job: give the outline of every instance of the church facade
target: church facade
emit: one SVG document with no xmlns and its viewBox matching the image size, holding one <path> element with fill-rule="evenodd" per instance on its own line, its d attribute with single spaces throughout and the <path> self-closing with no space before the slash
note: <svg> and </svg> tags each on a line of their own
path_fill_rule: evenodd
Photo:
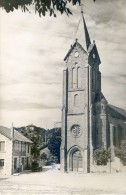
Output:
<svg viewBox="0 0 126 195">
<path fill-rule="evenodd" d="M 116 107 L 109 104 L 103 94 L 101 88 L 101 74 L 99 70 L 99 66 L 101 63 L 95 41 L 91 42 L 87 27 L 82 13 L 81 19 L 80 20 L 75 42 L 71 47 L 64 59 L 66 64 L 66 68 L 63 72 L 63 91 L 62 114 L 62 126 L 61 137 L 62 139 L 60 151 L 61 161 L 61 170 L 67 172 L 73 171 L 86 173 L 91 171 L 91 167 L 93 163 L 93 153 L 95 149 L 102 148 L 108 149 L 107 148 L 120 145 L 122 140 L 126 138 L 126 111 L 122 109 Z"/>
</svg>

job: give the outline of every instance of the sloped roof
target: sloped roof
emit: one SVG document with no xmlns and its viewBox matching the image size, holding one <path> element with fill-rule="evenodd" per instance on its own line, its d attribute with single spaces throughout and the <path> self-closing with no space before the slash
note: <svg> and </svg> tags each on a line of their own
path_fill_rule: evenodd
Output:
<svg viewBox="0 0 126 195">
<path fill-rule="evenodd" d="M 32 141 L 24 136 L 20 133 L 18 131 L 14 130 L 14 140 L 16 141 L 20 141 L 30 143 L 34 143 Z M 11 139 L 11 129 L 10 129 L 6 127 L 0 126 L 0 133 L 6 137 L 10 139 Z"/>
<path fill-rule="evenodd" d="M 126 110 L 123 109 L 112 105 L 110 104 L 108 104 L 108 114 L 111 114 L 109 115 L 115 118 L 118 118 L 124 120 L 126 120 Z"/>
<path fill-rule="evenodd" d="M 105 101 L 107 104 L 107 101 L 102 92 L 98 92 L 100 93 L 97 93 L 95 98 L 95 102 L 100 102 Z"/>
<path fill-rule="evenodd" d="M 89 54 L 92 50 L 95 44 L 96 43 L 91 43 L 88 48 L 88 52 Z"/>
</svg>

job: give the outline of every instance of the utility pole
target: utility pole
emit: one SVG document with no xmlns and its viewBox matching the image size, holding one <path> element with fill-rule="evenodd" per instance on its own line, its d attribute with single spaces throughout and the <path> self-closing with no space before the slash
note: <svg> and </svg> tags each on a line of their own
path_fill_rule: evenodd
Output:
<svg viewBox="0 0 126 195">
<path fill-rule="evenodd" d="M 110 123 L 110 174 L 112 171 L 111 162 L 115 161 L 114 160 L 114 155 L 115 157 L 114 153 L 114 149 L 113 136 L 114 129 L 114 125 Z"/>
<path fill-rule="evenodd" d="M 46 132 L 47 130 L 47 123 L 46 125 L 45 136 L 45 145 L 47 142 Z"/>
<path fill-rule="evenodd" d="M 12 122 L 11 131 L 11 136 L 12 148 L 12 164 L 11 162 L 12 166 L 11 169 L 11 173 L 13 176 L 14 168 L 14 162 L 13 161 L 14 161 L 13 157 L 14 149 L 14 145 L 13 147 L 14 143 L 14 129 L 13 124 Z"/>
</svg>

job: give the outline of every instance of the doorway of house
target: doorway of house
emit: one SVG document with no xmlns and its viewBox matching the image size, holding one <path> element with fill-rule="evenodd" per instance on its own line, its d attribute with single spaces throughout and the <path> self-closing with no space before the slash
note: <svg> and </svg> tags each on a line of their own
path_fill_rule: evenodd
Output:
<svg viewBox="0 0 126 195">
<path fill-rule="evenodd" d="M 14 158 L 14 171 L 17 171 L 17 158 Z"/>
<path fill-rule="evenodd" d="M 27 170 L 29 167 L 29 157 L 27 157 L 26 162 L 27 166 L 26 164 L 27 168 L 26 166 Z"/>
</svg>

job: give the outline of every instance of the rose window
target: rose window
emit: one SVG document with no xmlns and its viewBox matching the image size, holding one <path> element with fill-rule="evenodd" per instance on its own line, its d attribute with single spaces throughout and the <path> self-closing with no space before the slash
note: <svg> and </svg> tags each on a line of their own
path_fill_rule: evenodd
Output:
<svg viewBox="0 0 126 195">
<path fill-rule="evenodd" d="M 75 137 L 76 137 L 80 136 L 81 132 L 81 129 L 79 125 L 73 125 L 71 131 L 72 135 Z"/>
</svg>

